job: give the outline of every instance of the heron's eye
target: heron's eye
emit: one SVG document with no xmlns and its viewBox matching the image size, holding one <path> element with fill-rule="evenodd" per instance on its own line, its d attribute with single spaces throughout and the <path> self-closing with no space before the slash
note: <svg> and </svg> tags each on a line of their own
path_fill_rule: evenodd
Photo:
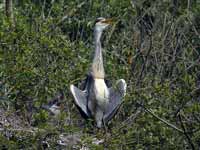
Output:
<svg viewBox="0 0 200 150">
<path fill-rule="evenodd" d="M 97 19 L 95 23 L 101 22 L 101 19 Z"/>
</svg>

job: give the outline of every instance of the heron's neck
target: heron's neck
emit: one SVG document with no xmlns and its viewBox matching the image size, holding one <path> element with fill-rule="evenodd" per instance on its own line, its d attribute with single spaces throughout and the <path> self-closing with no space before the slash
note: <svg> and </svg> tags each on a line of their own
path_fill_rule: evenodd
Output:
<svg viewBox="0 0 200 150">
<path fill-rule="evenodd" d="M 104 71 L 103 62 L 102 52 L 101 43 L 100 38 L 101 40 L 102 31 L 97 29 L 94 30 L 95 46 L 95 52 L 92 65 L 92 74 L 94 78 L 101 78 L 103 79 L 105 75 Z"/>
</svg>

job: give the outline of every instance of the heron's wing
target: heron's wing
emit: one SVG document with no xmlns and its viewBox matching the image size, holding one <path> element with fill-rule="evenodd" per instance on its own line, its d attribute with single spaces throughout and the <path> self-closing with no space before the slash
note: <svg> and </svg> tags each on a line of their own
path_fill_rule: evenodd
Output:
<svg viewBox="0 0 200 150">
<path fill-rule="evenodd" d="M 106 123 L 114 116 L 117 111 L 119 107 L 122 102 L 122 99 L 125 95 L 126 91 L 126 87 L 127 87 L 126 83 L 124 79 L 121 79 L 117 81 L 115 86 L 114 86 L 110 88 L 109 89 L 109 104 L 107 105 L 104 117 L 105 124 Z"/>
<path fill-rule="evenodd" d="M 86 98 L 87 96 L 85 92 L 83 91 L 82 91 L 73 85 L 70 85 L 70 89 L 74 97 L 75 101 L 75 103 L 79 106 L 77 107 L 81 107 L 80 108 L 88 117 L 90 116 L 87 108 L 87 98 Z"/>
</svg>

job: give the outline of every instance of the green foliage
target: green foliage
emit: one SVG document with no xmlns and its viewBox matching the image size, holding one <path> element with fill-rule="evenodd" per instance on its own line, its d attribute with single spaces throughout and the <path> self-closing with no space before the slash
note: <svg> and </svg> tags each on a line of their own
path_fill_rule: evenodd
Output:
<svg viewBox="0 0 200 150">
<path fill-rule="evenodd" d="M 4 15 L 4 6 L 0 6 L 0 105 L 0 109 L 17 111 L 26 123 L 29 119 L 30 125 L 39 129 L 30 134 L 25 130 L 12 130 L 12 124 L 5 128 L 0 134 L 0 149 L 29 149 L 44 149 L 43 141 L 50 143 L 50 149 L 60 149 L 57 143 L 60 134 L 64 133 L 69 134 L 80 132 L 82 142 L 77 146 L 86 146 L 92 149 L 121 149 L 125 150 L 134 149 L 140 150 L 145 149 L 190 149 L 199 148 L 200 142 L 199 117 L 200 113 L 199 94 L 199 52 L 199 26 L 200 6 L 197 1 L 188 1 L 173 3 L 169 0 L 155 1 L 144 0 L 140 1 L 121 1 L 117 0 L 103 1 L 62 0 L 56 1 L 30 1 L 25 0 L 14 2 L 14 24 Z M 80 84 L 86 75 L 92 59 L 93 48 L 92 44 L 93 34 L 93 26 L 96 18 L 101 16 L 114 18 L 115 22 L 103 35 L 104 63 L 107 78 L 114 84 L 117 79 L 124 78 L 128 84 L 126 97 L 118 113 L 109 124 L 107 134 L 103 130 L 97 131 L 91 119 L 81 123 L 82 119 L 74 106 L 72 97 L 69 91 L 69 84 Z M 52 117 L 48 112 L 40 109 L 42 105 L 47 103 L 60 90 L 64 91 L 65 97 L 64 103 L 65 107 L 61 115 L 56 118 Z M 183 133 L 167 125 L 144 109 L 141 105 L 163 119 L 179 128 Z M 103 144 L 96 145 L 92 143 L 94 137 L 98 139 L 104 139 Z M 153 28 L 149 29 L 147 25 L 149 17 L 152 17 Z M 30 105 L 38 111 L 29 110 Z"/>
</svg>

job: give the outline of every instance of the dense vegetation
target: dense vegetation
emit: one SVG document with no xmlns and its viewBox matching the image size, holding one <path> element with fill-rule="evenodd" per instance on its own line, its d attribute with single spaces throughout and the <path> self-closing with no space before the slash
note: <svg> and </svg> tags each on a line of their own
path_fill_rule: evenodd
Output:
<svg viewBox="0 0 200 150">
<path fill-rule="evenodd" d="M 5 2 L 0 2 L 0 104 L 0 147 L 6 149 L 44 149 L 48 146 L 52 149 L 68 149 L 73 147 L 79 149 L 84 146 L 93 149 L 152 149 L 198 149 L 200 145 L 200 47 L 200 4 L 198 0 L 126 0 L 122 1 L 118 0 L 103 1 L 93 0 L 86 1 L 80 0 L 21 0 L 13 1 L 11 12 L 6 12 Z M 93 28 L 95 19 L 100 16 L 114 18 L 115 22 L 103 35 L 104 63 L 107 79 L 114 83 L 117 79 L 124 78 L 128 84 L 127 94 L 122 105 L 114 119 L 109 123 L 107 131 L 95 129 L 90 120 L 83 120 L 74 104 L 69 88 L 70 84 L 81 85 L 81 81 L 85 79 L 91 62 L 93 51 Z M 58 91 L 63 91 L 65 96 L 62 113 L 56 118 L 40 107 L 54 97 Z M 67 135 L 74 135 L 79 141 L 66 146 L 59 145 L 58 141 L 61 134 Z M 104 139 L 103 143 L 94 145 L 93 138 Z"/>
</svg>

